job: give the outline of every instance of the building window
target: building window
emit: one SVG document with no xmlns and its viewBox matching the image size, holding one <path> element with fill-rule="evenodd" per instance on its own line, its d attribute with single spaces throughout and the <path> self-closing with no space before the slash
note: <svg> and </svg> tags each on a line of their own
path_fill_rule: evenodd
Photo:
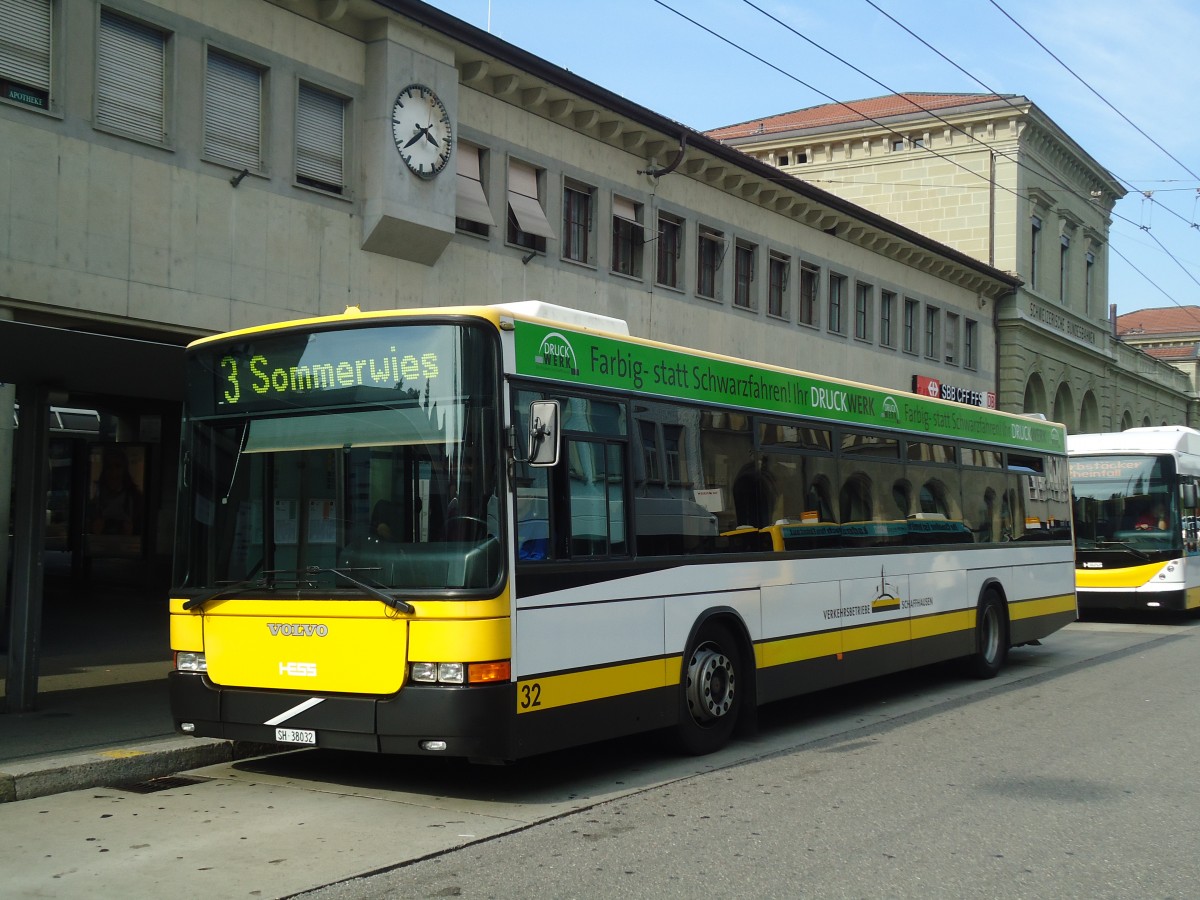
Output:
<svg viewBox="0 0 1200 900">
<path fill-rule="evenodd" d="M 977 349 L 977 322 L 973 320 L 967 319 L 964 323 L 964 341 L 963 364 L 965 368 L 974 369 L 978 366 L 976 357 Z"/>
<path fill-rule="evenodd" d="M 644 239 L 644 231 L 642 223 L 642 206 L 628 199 L 613 195 L 612 244 L 612 272 L 638 278 L 642 277 L 642 262 Z"/>
<path fill-rule="evenodd" d="M 870 328 L 871 304 L 873 289 L 872 285 L 856 282 L 854 332 L 855 338 L 862 340 L 871 340 Z"/>
<path fill-rule="evenodd" d="M 508 170 L 508 213 L 506 239 L 511 244 L 539 252 L 545 252 L 547 240 L 556 239 L 541 204 L 541 186 L 545 172 L 530 165 L 510 159 Z"/>
<path fill-rule="evenodd" d="M 755 257 L 755 245 L 743 243 L 739 241 L 735 246 L 734 305 L 745 309 L 751 309 L 755 308 L 753 293 Z"/>
<path fill-rule="evenodd" d="M 296 179 L 299 184 L 339 194 L 345 191 L 345 136 L 346 102 L 343 98 L 309 85 L 301 84 L 298 91 L 296 137 Z"/>
<path fill-rule="evenodd" d="M 932 359 L 937 359 L 939 354 L 939 338 L 940 310 L 933 306 L 927 306 L 925 312 L 925 325 L 924 329 L 925 345 L 925 357 Z"/>
<path fill-rule="evenodd" d="M 1089 251 L 1086 255 L 1084 309 L 1085 315 L 1091 315 L 1093 308 L 1094 274 L 1095 264 L 1095 254 Z"/>
<path fill-rule="evenodd" d="M 905 297 L 904 304 L 902 329 L 903 327 L 903 351 L 914 354 L 918 352 L 917 339 L 917 333 L 919 309 L 919 301 Z"/>
<path fill-rule="evenodd" d="M 921 149 L 927 145 L 923 136 L 918 136 L 911 139 L 911 146 L 915 149 Z"/>
<path fill-rule="evenodd" d="M 158 144 L 165 144 L 167 136 L 166 118 L 167 76 L 166 55 L 167 37 L 163 32 L 102 9 L 97 45 L 96 126 Z"/>
<path fill-rule="evenodd" d="M 801 273 L 799 319 L 800 323 L 813 326 L 817 324 L 819 277 L 820 271 L 816 266 L 806 263 L 801 264 Z"/>
<path fill-rule="evenodd" d="M 904 151 L 905 147 L 905 142 L 903 138 L 898 137 L 891 140 L 891 150 L 894 152 Z"/>
<path fill-rule="evenodd" d="M 846 280 L 845 276 L 831 274 L 829 281 L 827 326 L 829 331 L 838 334 L 844 333 L 843 312 Z"/>
<path fill-rule="evenodd" d="M 893 337 L 892 326 L 896 295 L 889 291 L 882 291 L 880 300 L 879 339 L 880 345 L 886 347 L 893 347 Z"/>
<path fill-rule="evenodd" d="M 12 102 L 44 110 L 50 109 L 51 71 L 52 0 L 9 0 L 1 5 L 4 35 L 0 40 L 0 97 Z"/>
<path fill-rule="evenodd" d="M 959 342 L 959 315 L 954 313 L 946 312 L 944 324 L 945 340 L 945 362 L 950 365 L 957 365 L 959 360 L 958 346 Z"/>
<path fill-rule="evenodd" d="M 683 231 L 682 221 L 666 214 L 660 214 L 658 221 L 657 262 L 656 280 L 658 284 L 677 289 L 681 287 L 681 259 Z"/>
<path fill-rule="evenodd" d="M 1029 288 L 1037 290 L 1040 235 L 1042 227 L 1042 220 L 1037 216 L 1031 216 L 1030 238 L 1031 242 L 1030 250 Z"/>
<path fill-rule="evenodd" d="M 725 247 L 722 233 L 711 229 L 702 227 L 699 231 L 697 249 L 698 254 L 697 267 L 697 295 L 710 299 L 719 300 L 717 274 L 722 263 Z"/>
<path fill-rule="evenodd" d="M 770 316 L 781 318 L 787 318 L 789 313 L 787 299 L 790 264 L 789 258 L 781 254 L 771 253 L 769 259 L 768 312 Z"/>
<path fill-rule="evenodd" d="M 486 167 L 487 154 L 485 150 L 471 145 L 458 143 L 455 154 L 457 170 L 456 193 L 456 229 L 487 237 L 495 223 L 488 200 L 483 178 Z"/>
<path fill-rule="evenodd" d="M 208 49 L 205 92 L 204 153 L 212 161 L 257 173 L 264 169 L 262 130 L 264 71 L 258 67 L 215 50 Z"/>
<path fill-rule="evenodd" d="M 1066 305 L 1068 297 L 1069 277 L 1069 256 L 1070 238 L 1066 235 L 1062 235 L 1060 243 L 1060 274 L 1059 299 L 1061 304 Z"/>
<path fill-rule="evenodd" d="M 563 203 L 563 225 L 562 254 L 563 258 L 577 262 L 588 263 L 592 261 L 591 256 L 590 236 L 592 227 L 593 188 L 574 182 L 566 182 L 564 186 Z"/>
</svg>

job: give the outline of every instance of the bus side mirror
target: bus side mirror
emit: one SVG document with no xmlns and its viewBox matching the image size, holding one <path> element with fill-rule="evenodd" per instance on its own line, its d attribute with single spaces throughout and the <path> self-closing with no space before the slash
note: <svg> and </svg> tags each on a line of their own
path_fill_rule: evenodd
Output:
<svg viewBox="0 0 1200 900">
<path fill-rule="evenodd" d="M 551 467 L 557 464 L 560 450 L 559 415 L 559 402 L 554 400 L 539 400 L 531 402 L 529 417 L 530 426 L 528 438 L 527 458 L 528 464 L 534 467 Z"/>
<path fill-rule="evenodd" d="M 1185 483 L 1181 486 L 1182 492 L 1182 503 L 1186 508 L 1191 509 L 1196 506 L 1197 496 L 1197 489 L 1195 483 Z"/>
</svg>

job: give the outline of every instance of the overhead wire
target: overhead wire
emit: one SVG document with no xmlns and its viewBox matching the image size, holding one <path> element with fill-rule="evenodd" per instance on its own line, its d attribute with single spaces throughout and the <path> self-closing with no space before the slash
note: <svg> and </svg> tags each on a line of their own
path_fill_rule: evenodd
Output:
<svg viewBox="0 0 1200 900">
<path fill-rule="evenodd" d="M 851 104 L 839 100 L 725 36 L 671 6 L 663 0 L 653 0 L 660 6 L 721 41 L 795 82 L 882 129 L 893 137 L 904 138 L 903 134 L 895 131 L 884 123 L 862 112 Z M 1014 163 L 1038 174 L 1061 189 L 1090 203 L 1092 198 L 1084 195 L 1050 174 L 1032 169 L 1007 154 L 992 148 L 984 142 L 911 99 L 905 97 L 910 104 L 948 126 L 956 130 Z M 798 31 L 749 0 L 743 2 L 777 24 L 894 95 L 900 95 L 897 91 Z M 995 188 L 1011 194 L 1019 199 L 1023 199 L 1020 192 L 987 177 L 926 146 L 927 152 L 982 180 Z M 1162 251 L 1195 282 L 1195 278 L 1177 257 L 1152 235 L 1153 239 Z M 1114 217 L 1141 229 L 1139 224 L 1118 213 L 1113 209 L 1110 214 Z M 978 83 L 984 84 L 939 52 L 934 50 L 944 59 L 950 62 Z M 932 50 L 932 46 L 901 25 L 907 31 Z M 999 98 L 1004 99 L 1004 95 L 983 86 Z M 1178 301 L 1166 294 L 1171 301 L 1182 308 Z M 865 1 L 883 13 L 871 0 Z M 1157 289 L 1162 291 L 1161 287 L 1147 279 Z M 1131 266 L 1134 270 L 1145 277 L 1141 270 Z M 888 19 L 896 20 L 885 12 Z M 1127 259 L 1123 254 L 1117 253 L 1123 259 Z"/>
<path fill-rule="evenodd" d="M 1095 96 L 1151 143 L 1196 180 L 1200 182 L 1200 177 L 1185 164 L 1148 134 L 1104 97 L 1095 88 L 1079 75 L 1026 28 L 994 0 L 988 0 L 991 4 L 1052 58 Z"/>
<path fill-rule="evenodd" d="M 863 0 L 869 5 L 928 49 L 955 68 L 961 73 L 989 92 L 995 94 L 1008 102 L 1005 97 L 986 83 L 930 43 L 888 12 L 880 7 L 874 0 Z M 1126 186 L 1128 190 L 1143 194 L 1146 200 L 1153 204 L 1157 203 L 1152 196 L 1145 196 L 1145 191 L 1135 186 L 1134 182 L 1115 173 L 1112 173 L 1117 180 Z M 1177 212 L 1164 204 L 1157 204 L 1169 213 L 1175 216 L 1187 224 L 1188 220 Z M 1028 34 L 1025 29 L 1013 20 L 1015 24 Z M 1080 77 L 1068 68 L 1068 69 L 1077 78 Z M 1054 58 L 1057 59 L 1053 54 L 1049 54 Z M 1038 41 L 1039 46 L 1044 46 Z M 1008 103 L 1016 108 L 1014 104 Z"/>
</svg>

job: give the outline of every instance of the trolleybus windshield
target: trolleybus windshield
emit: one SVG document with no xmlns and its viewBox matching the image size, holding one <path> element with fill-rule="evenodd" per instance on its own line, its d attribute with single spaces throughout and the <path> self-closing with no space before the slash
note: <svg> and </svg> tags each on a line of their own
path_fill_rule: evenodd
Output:
<svg viewBox="0 0 1200 900">
<path fill-rule="evenodd" d="M 1170 457 L 1154 457 L 1142 455 L 1073 456 L 1070 461 L 1076 545 L 1079 552 L 1102 551 L 1113 557 L 1108 566 L 1120 562 L 1132 565 L 1179 554 L 1182 541 L 1176 501 L 1174 464 Z"/>
<path fill-rule="evenodd" d="M 198 591 L 218 591 L 231 585 L 306 596 L 307 589 L 354 599 L 372 596 L 370 588 L 423 596 L 493 589 L 501 575 L 497 402 L 498 384 L 495 338 L 482 328 L 449 324 L 393 325 L 322 332 L 294 332 L 197 348 L 189 356 L 189 392 L 185 423 L 177 584 Z"/>
</svg>

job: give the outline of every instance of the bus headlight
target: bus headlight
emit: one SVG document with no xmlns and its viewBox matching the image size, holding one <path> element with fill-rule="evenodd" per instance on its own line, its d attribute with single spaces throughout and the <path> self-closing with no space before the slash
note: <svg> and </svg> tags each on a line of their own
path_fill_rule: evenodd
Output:
<svg viewBox="0 0 1200 900">
<path fill-rule="evenodd" d="M 449 663 L 413 662 L 411 668 L 411 677 L 414 682 L 427 683 L 458 684 L 464 683 L 463 675 L 466 667 L 464 663 Z"/>
<path fill-rule="evenodd" d="M 201 672 L 207 672 L 206 658 L 204 652 L 196 652 L 182 651 L 175 654 L 175 667 L 178 671 Z"/>
<path fill-rule="evenodd" d="M 469 683 L 473 684 L 494 683 L 508 681 L 511 668 L 508 660 L 480 663 L 443 662 L 439 663 L 427 662 L 411 662 L 410 677 L 413 682 L 427 684 L 451 684 L 460 685 Z"/>
<path fill-rule="evenodd" d="M 437 664 L 433 663 L 415 662 L 411 666 L 411 677 L 414 682 L 427 683 L 436 683 L 437 679 Z"/>
</svg>

